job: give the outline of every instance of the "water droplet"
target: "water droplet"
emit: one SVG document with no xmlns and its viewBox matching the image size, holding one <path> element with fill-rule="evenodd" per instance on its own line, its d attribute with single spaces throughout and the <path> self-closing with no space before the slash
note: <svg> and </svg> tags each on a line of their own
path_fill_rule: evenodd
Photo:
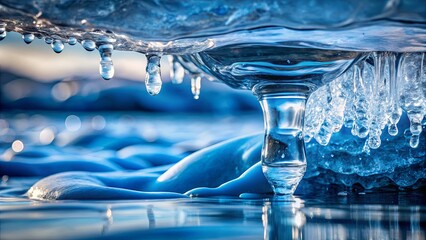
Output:
<svg viewBox="0 0 426 240">
<path fill-rule="evenodd" d="M 74 37 L 70 37 L 68 40 L 68 44 L 71 45 L 75 45 L 77 43 L 77 39 Z"/>
<path fill-rule="evenodd" d="M 4 39 L 5 38 L 7 34 L 6 31 L 4 31 L 0 33 L 0 41 Z"/>
<path fill-rule="evenodd" d="M 147 90 L 147 92 L 151 95 L 156 95 L 160 92 L 162 85 L 161 75 L 160 70 L 160 57 L 156 55 L 148 55 L 147 58 L 148 64 L 147 62 L 146 72 L 145 83 Z"/>
<path fill-rule="evenodd" d="M 98 49 L 101 57 L 100 62 L 99 71 L 103 79 L 107 80 L 111 79 L 114 75 L 114 68 L 112 60 L 112 56 L 113 46 L 112 44 L 101 44 Z"/>
<path fill-rule="evenodd" d="M 24 34 L 22 37 L 24 41 L 26 44 L 30 44 L 34 39 L 34 35 L 30 33 L 26 33 L 28 34 Z"/>
<path fill-rule="evenodd" d="M 389 135 L 394 136 L 396 136 L 398 133 L 398 128 L 396 124 L 391 124 L 389 125 L 388 126 L 388 131 Z"/>
<path fill-rule="evenodd" d="M 52 38 L 48 37 L 45 38 L 45 43 L 48 44 L 52 44 L 53 40 Z"/>
<path fill-rule="evenodd" d="M 93 51 L 96 47 L 96 45 L 94 41 L 90 40 L 83 40 L 82 42 L 82 46 L 88 51 Z"/>
<path fill-rule="evenodd" d="M 4 39 L 6 36 L 7 35 L 6 30 L 6 24 L 0 23 L 0 41 Z"/>
<path fill-rule="evenodd" d="M 191 78 L 191 91 L 193 95 L 195 100 L 199 99 L 200 92 L 201 86 L 201 76 L 198 75 Z"/>
<path fill-rule="evenodd" d="M 56 53 L 61 53 L 63 50 L 64 49 L 64 45 L 61 40 L 54 40 L 51 44 L 52 50 Z"/>
</svg>

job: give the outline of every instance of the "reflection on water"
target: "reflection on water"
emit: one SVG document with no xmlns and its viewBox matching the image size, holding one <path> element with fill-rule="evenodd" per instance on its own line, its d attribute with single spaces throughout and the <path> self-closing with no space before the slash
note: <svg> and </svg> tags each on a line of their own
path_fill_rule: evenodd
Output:
<svg viewBox="0 0 426 240">
<path fill-rule="evenodd" d="M 63 202 L 39 202 L 16 198 L 12 199 L 2 198 L 0 206 L 0 239 L 7 239 L 85 239 L 243 239 L 412 239 L 425 239 L 426 219 L 425 196 L 420 194 L 404 194 L 375 194 L 341 197 L 332 196 L 311 198 L 306 196 L 281 198 L 272 198 L 245 200 L 233 198 L 198 198 L 179 200 L 174 200 L 95 202 L 90 201 L 84 202 L 69 201 Z M 381 200 L 384 204 L 375 204 Z"/>
</svg>

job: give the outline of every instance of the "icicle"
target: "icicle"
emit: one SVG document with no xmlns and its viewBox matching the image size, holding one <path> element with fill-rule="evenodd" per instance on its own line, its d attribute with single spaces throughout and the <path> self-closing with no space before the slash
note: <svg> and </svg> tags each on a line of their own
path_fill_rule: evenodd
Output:
<svg viewBox="0 0 426 240">
<path fill-rule="evenodd" d="M 101 44 L 98 48 L 100 55 L 100 59 L 99 72 L 103 79 L 107 80 L 111 79 L 114 75 L 114 68 L 112 60 L 113 45 L 109 43 L 105 44 Z"/>
<path fill-rule="evenodd" d="M 63 50 L 64 49 L 64 45 L 61 40 L 54 40 L 51 44 L 52 50 L 56 53 L 61 53 Z"/>
<path fill-rule="evenodd" d="M 356 118 L 352 130 L 352 134 L 361 138 L 365 138 L 368 134 L 368 118 L 367 114 L 369 105 L 368 99 L 366 98 L 368 89 L 369 78 L 369 74 L 367 74 L 369 66 L 364 62 L 359 65 L 361 66 L 355 65 L 354 85 L 355 97 L 353 106 L 355 113 Z"/>
<path fill-rule="evenodd" d="M 343 92 L 346 99 L 344 114 L 344 126 L 348 128 L 352 128 L 354 124 L 355 118 L 355 112 L 353 104 L 354 104 L 354 91 L 353 87 L 354 87 L 355 72 L 354 68 L 350 68 L 345 75 L 345 79 L 342 83 L 342 94 Z"/>
<path fill-rule="evenodd" d="M 191 78 L 191 91 L 194 97 L 194 99 L 198 100 L 199 98 L 201 86 L 201 77 L 200 75 L 196 75 Z"/>
<path fill-rule="evenodd" d="M 325 116 L 325 110 L 323 106 L 327 105 L 326 100 L 326 90 L 325 85 L 311 94 L 307 102 L 306 109 L 306 115 L 305 113 L 306 118 L 304 122 L 304 142 L 308 142 L 316 135 L 320 128 L 324 120 Z"/>
<path fill-rule="evenodd" d="M 382 129 L 385 127 L 388 118 L 385 111 L 389 108 L 387 105 L 388 101 L 386 91 L 385 68 L 385 58 L 384 54 L 380 53 L 373 53 L 374 71 L 374 79 L 372 83 L 372 91 L 370 97 L 370 106 L 368 114 L 369 124 L 369 137 L 367 141 L 368 145 L 371 149 L 376 149 L 380 147 L 381 141 L 380 137 L 382 133 Z"/>
<path fill-rule="evenodd" d="M 94 41 L 90 40 L 83 40 L 82 42 L 82 46 L 88 51 L 93 51 L 96 47 L 96 45 Z"/>
<path fill-rule="evenodd" d="M 6 24 L 2 23 L 0 23 L 0 41 L 4 39 L 5 38 L 7 34 L 6 29 Z"/>
<path fill-rule="evenodd" d="M 26 44 L 30 44 L 34 39 L 34 35 L 30 33 L 28 33 L 23 35 L 22 36 L 22 37 L 24 41 Z"/>
<path fill-rule="evenodd" d="M 422 67 L 424 55 L 423 53 L 404 53 L 402 57 L 401 68 L 401 73 L 400 77 L 402 89 L 399 100 L 400 105 L 406 112 L 408 116 L 410 123 L 410 133 L 411 131 L 410 146 L 414 148 L 418 147 L 419 143 L 419 136 L 422 132 L 422 128 L 421 123 L 426 113 L 426 100 L 423 94 L 422 83 L 423 71 Z"/>
<path fill-rule="evenodd" d="M 160 92 L 162 85 L 161 75 L 160 68 L 160 56 L 156 55 L 148 55 L 147 58 L 147 63 L 146 72 L 145 83 L 147 91 L 150 95 L 156 95 Z"/>
<path fill-rule="evenodd" d="M 74 37 L 70 37 L 68 40 L 68 44 L 71 45 L 75 45 L 77 43 L 77 39 Z"/>
<path fill-rule="evenodd" d="M 402 110 L 399 105 L 399 96 L 398 85 L 399 78 L 398 74 L 400 67 L 401 54 L 390 53 L 388 59 L 389 68 L 390 86 L 390 114 L 388 126 L 388 133 L 392 136 L 396 136 L 398 133 L 398 129 L 397 124 L 399 121 L 402 114 Z"/>
<path fill-rule="evenodd" d="M 314 137 L 319 144 L 324 146 L 327 145 L 330 139 L 333 132 L 332 129 L 332 125 L 327 116 L 326 116 L 320 127 L 318 132 L 314 136 Z M 323 106 L 325 112 L 333 114 L 331 108 L 331 104 L 332 98 L 331 93 L 330 86 L 329 84 L 325 86 L 326 88 L 326 102 Z"/>
</svg>

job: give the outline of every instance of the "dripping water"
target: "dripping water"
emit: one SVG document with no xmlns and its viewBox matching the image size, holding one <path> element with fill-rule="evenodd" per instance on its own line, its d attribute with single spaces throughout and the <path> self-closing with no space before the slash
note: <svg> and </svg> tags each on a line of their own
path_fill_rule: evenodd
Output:
<svg viewBox="0 0 426 240">
<path fill-rule="evenodd" d="M 30 33 L 27 33 L 22 36 L 22 37 L 24 41 L 26 44 L 30 44 L 34 39 L 34 35 Z"/>
<path fill-rule="evenodd" d="M 52 44 L 51 42 L 51 47 L 54 52 L 56 53 L 60 53 L 62 52 L 64 48 L 64 43 L 63 45 L 62 41 L 57 39 L 58 40 L 53 40 Z"/>
<path fill-rule="evenodd" d="M 68 44 L 71 45 L 75 45 L 77 43 L 77 39 L 74 37 L 70 37 L 68 40 Z"/>
<path fill-rule="evenodd" d="M 53 39 L 49 37 L 45 37 L 44 41 L 45 41 L 46 44 L 52 44 L 53 43 Z"/>
<path fill-rule="evenodd" d="M 88 51 L 93 51 L 96 47 L 96 43 L 94 41 L 90 40 L 83 40 L 82 43 L 81 43 L 84 48 Z"/>
</svg>

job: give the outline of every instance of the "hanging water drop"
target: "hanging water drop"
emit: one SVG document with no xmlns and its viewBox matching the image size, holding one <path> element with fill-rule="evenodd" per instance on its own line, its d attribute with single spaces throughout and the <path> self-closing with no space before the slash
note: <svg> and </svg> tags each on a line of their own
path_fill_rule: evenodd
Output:
<svg viewBox="0 0 426 240">
<path fill-rule="evenodd" d="M 70 37 L 68 40 L 68 44 L 71 45 L 75 45 L 77 43 L 77 39 L 74 37 Z"/>
<path fill-rule="evenodd" d="M 45 43 L 48 44 L 52 44 L 53 43 L 53 39 L 49 37 L 46 37 L 45 39 Z"/>
<path fill-rule="evenodd" d="M 111 79 L 114 75 L 114 68 L 112 60 L 112 56 L 113 46 L 112 44 L 103 44 L 98 47 L 98 49 L 101 57 L 100 62 L 99 71 L 103 79 L 107 80 Z"/>
<path fill-rule="evenodd" d="M 162 85 L 161 75 L 160 70 L 160 56 L 156 55 L 148 55 L 147 58 L 147 63 L 146 72 L 145 83 L 147 91 L 150 95 L 156 95 L 160 92 Z"/>
<path fill-rule="evenodd" d="M 90 40 L 83 40 L 82 42 L 82 46 L 88 51 L 93 51 L 96 47 L 96 45 L 94 41 Z"/>
<path fill-rule="evenodd" d="M 52 50 L 56 53 L 61 53 L 63 50 L 64 49 L 64 45 L 61 40 L 54 40 L 51 44 Z"/>
<path fill-rule="evenodd" d="M 4 39 L 6 36 L 7 35 L 6 30 L 6 24 L 2 24 L 4 23 L 0 24 L 0 41 Z"/>
<path fill-rule="evenodd" d="M 34 39 L 34 35 L 30 33 L 26 33 L 28 34 L 24 34 L 22 37 L 24 41 L 26 44 L 30 44 Z"/>
<path fill-rule="evenodd" d="M 196 75 L 191 78 L 191 91 L 194 97 L 194 99 L 198 100 L 199 98 L 201 86 L 201 77 L 200 75 Z"/>
</svg>

